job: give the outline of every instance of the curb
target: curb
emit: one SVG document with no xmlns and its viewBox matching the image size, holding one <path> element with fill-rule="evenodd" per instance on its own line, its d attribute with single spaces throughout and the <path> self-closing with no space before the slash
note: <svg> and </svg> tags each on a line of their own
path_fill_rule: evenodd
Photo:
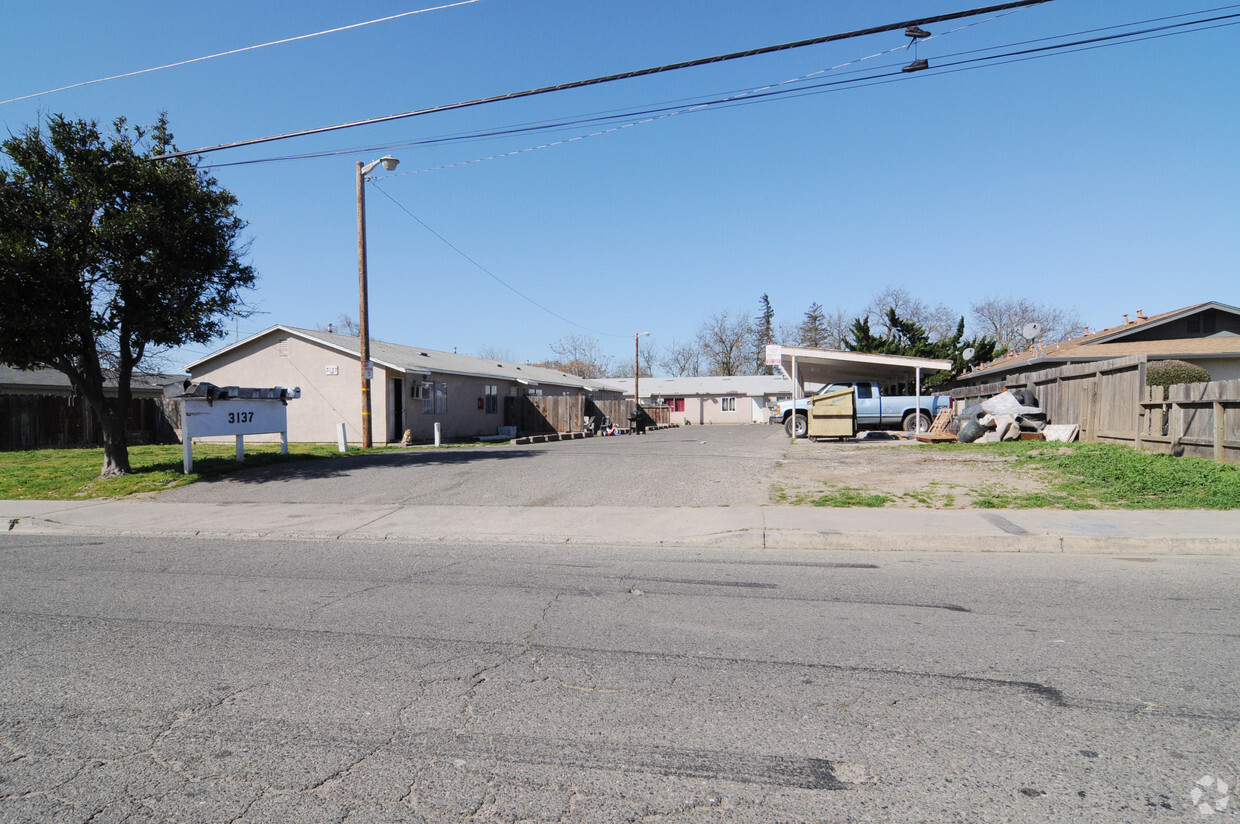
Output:
<svg viewBox="0 0 1240 824">
<path fill-rule="evenodd" d="M 847 550 L 1064 554 L 1069 553 L 1240 554 L 1240 512 L 1140 512 L 1028 510 L 997 512 L 966 510 L 896 510 L 888 511 L 767 506 L 699 508 L 405 506 L 353 504 L 243 504 L 169 503 L 148 500 L 76 502 L 36 501 L 0 501 L 0 519 L 7 522 L 9 535 L 103 535 L 162 538 L 199 538 L 483 544 L 497 546 L 555 543 L 591 547 L 691 547 L 756 550 Z"/>
</svg>

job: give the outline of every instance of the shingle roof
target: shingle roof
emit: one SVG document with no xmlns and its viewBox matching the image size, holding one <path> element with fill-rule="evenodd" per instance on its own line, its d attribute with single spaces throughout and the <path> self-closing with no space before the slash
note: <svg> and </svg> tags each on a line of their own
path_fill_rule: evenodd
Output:
<svg viewBox="0 0 1240 824">
<path fill-rule="evenodd" d="M 390 343 L 372 338 L 370 342 L 371 360 L 382 367 L 418 373 L 453 374 L 522 382 L 532 385 L 566 386 L 592 391 L 614 391 L 605 385 L 554 369 L 526 364 L 514 364 L 428 348 Z M 360 337 L 281 325 L 277 325 L 229 346 L 191 364 L 186 368 L 192 370 L 228 351 L 243 346 L 260 337 L 281 332 L 324 345 L 355 358 L 360 356 Z"/>
<path fill-rule="evenodd" d="M 1240 339 L 1230 336 L 1124 342 L 1123 338 L 1135 332 L 1164 324 L 1186 315 L 1212 308 L 1240 314 L 1240 309 L 1216 302 L 1207 302 L 1147 317 L 1131 320 L 1127 323 L 1103 329 L 1056 344 L 1037 347 L 996 359 L 983 365 L 968 375 L 969 379 L 992 373 L 1011 373 L 1015 368 L 1053 362 L 1098 360 L 1135 355 L 1155 355 L 1166 358 L 1179 357 L 1240 356 Z"/>
<path fill-rule="evenodd" d="M 68 376 L 57 370 L 49 368 L 26 370 L 0 365 L 0 387 L 11 390 L 29 390 L 33 393 L 43 390 L 72 391 L 72 387 Z M 182 381 L 186 376 L 182 374 L 142 373 L 134 373 L 131 379 L 131 389 L 135 392 L 150 392 L 161 391 L 165 384 Z M 105 389 L 116 389 L 116 380 L 106 380 Z"/>
<path fill-rule="evenodd" d="M 792 391 L 791 381 L 781 375 L 768 376 L 710 376 L 662 378 L 646 377 L 641 378 L 639 388 L 644 397 L 672 397 L 698 395 L 709 396 L 721 396 L 734 395 L 755 397 Z M 631 394 L 633 390 L 633 378 L 616 378 L 603 380 L 625 394 Z"/>
</svg>

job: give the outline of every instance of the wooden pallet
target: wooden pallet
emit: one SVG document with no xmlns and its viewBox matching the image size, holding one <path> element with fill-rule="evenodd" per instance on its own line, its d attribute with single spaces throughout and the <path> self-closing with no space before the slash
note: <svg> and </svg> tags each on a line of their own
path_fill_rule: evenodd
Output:
<svg viewBox="0 0 1240 824">
<path fill-rule="evenodd" d="M 952 419 L 952 412 L 951 408 L 944 408 L 937 414 L 928 431 L 915 434 L 915 438 L 921 442 L 954 442 L 958 440 L 957 436 L 948 431 L 948 427 Z"/>
</svg>

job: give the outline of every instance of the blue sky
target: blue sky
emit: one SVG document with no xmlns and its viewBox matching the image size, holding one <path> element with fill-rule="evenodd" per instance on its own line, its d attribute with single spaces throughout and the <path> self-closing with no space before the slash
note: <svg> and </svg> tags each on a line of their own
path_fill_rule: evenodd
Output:
<svg viewBox="0 0 1240 824">
<path fill-rule="evenodd" d="M 621 363 L 631 358 L 633 333 L 650 330 L 654 347 L 691 339 L 711 312 L 755 311 L 768 292 L 779 323 L 799 320 L 812 301 L 856 314 L 879 288 L 894 285 L 963 313 L 979 297 L 1028 297 L 1077 310 L 1090 327 L 1113 325 L 1139 308 L 1150 314 L 1208 300 L 1240 305 L 1240 67 L 1234 26 L 1135 43 L 949 73 L 919 72 L 889 82 L 672 116 L 573 141 L 605 127 L 582 125 L 556 131 L 415 146 L 416 141 L 551 120 L 671 106 L 789 81 L 844 64 L 818 80 L 887 73 L 913 59 L 911 50 L 860 60 L 908 43 L 895 32 L 442 114 L 204 155 L 207 165 L 343 150 L 329 157 L 217 167 L 215 177 L 238 196 L 260 282 L 249 299 L 257 313 L 236 325 L 242 336 L 279 323 L 310 327 L 357 313 L 354 163 L 394 153 L 402 165 L 367 187 L 372 337 L 466 353 L 499 348 L 524 361 L 549 358 L 549 344 L 570 334 L 593 335 Z M 466 5 L 3 104 L 0 119 L 9 132 L 52 112 L 108 122 L 118 115 L 146 124 L 166 109 L 180 149 L 189 149 L 406 111 L 982 6 L 943 0 L 893 0 L 881 4 L 816 0 L 480 0 Z M 61 2 L 10 4 L 0 31 L 0 100 L 434 6 L 428 0 L 168 3 Z M 1216 0 L 1054 0 L 1009 15 L 938 24 L 916 50 L 935 67 L 957 53 L 1217 8 L 1213 16 L 1240 12 Z M 176 353 L 176 368 L 208 351 L 193 347 Z"/>
</svg>

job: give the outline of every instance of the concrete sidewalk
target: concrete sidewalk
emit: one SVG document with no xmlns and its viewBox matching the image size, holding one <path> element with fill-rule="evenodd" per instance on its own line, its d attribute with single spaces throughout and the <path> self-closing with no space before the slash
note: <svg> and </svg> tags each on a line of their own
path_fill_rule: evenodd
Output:
<svg viewBox="0 0 1240 824">
<path fill-rule="evenodd" d="M 692 546 L 760 549 L 771 548 L 1033 552 L 1233 553 L 1240 550 L 1240 511 L 1184 511 L 938 510 L 848 509 L 779 506 L 743 507 L 547 507 L 185 503 L 139 500 L 135 501 L 0 501 L 0 515 L 10 537 L 33 534 L 395 541 L 504 544 L 565 543 L 595 546 Z"/>
</svg>

